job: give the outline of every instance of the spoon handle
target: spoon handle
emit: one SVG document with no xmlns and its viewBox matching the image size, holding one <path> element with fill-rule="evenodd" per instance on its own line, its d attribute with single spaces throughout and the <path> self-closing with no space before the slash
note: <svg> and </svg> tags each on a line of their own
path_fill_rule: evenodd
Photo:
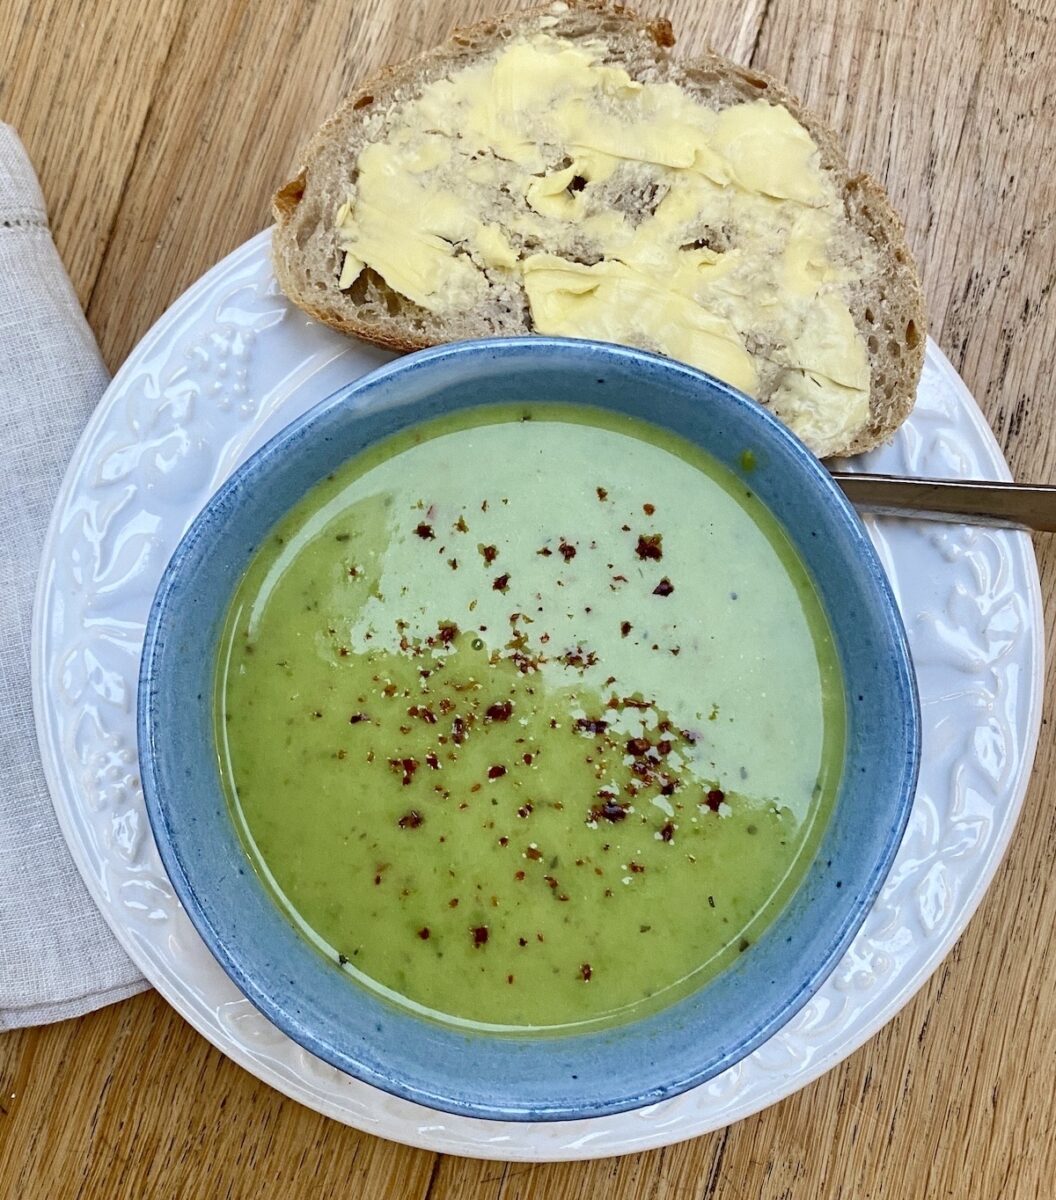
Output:
<svg viewBox="0 0 1056 1200">
<path fill-rule="evenodd" d="M 1056 486 L 1020 484 L 971 480 L 940 480 L 907 478 L 895 476 L 833 472 L 833 477 L 854 506 L 864 511 L 887 515 L 908 516 L 932 520 L 955 520 L 961 523 L 1050 532 L 1056 532 Z"/>
</svg>

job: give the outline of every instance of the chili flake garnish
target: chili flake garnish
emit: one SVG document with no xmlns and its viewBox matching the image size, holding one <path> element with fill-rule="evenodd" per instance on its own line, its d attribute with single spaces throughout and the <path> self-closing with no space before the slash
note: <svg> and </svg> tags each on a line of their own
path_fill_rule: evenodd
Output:
<svg viewBox="0 0 1056 1200">
<path fill-rule="evenodd" d="M 643 506 L 643 510 L 646 515 L 653 515 L 655 512 L 655 506 L 650 503 L 644 503 Z"/>
<path fill-rule="evenodd" d="M 577 551 L 575 546 L 563 540 L 559 543 L 558 550 L 566 563 L 576 556 Z"/>
<path fill-rule="evenodd" d="M 474 948 L 479 948 L 487 943 L 489 936 L 489 928 L 485 925 L 474 927 L 471 931 Z"/>
<path fill-rule="evenodd" d="M 661 578 L 660 582 L 653 590 L 653 594 L 664 597 L 669 596 L 675 589 L 669 578 L 665 576 Z"/>
<path fill-rule="evenodd" d="M 510 577 L 509 573 L 504 573 L 496 578 L 493 582 L 492 589 L 505 593 L 507 591 Z"/>
<path fill-rule="evenodd" d="M 493 721 L 507 721 L 512 714 L 513 707 L 512 702 L 505 700 L 494 703 L 488 707 L 485 713 L 486 718 Z"/>
<path fill-rule="evenodd" d="M 357 724 L 361 722 L 370 720 L 369 715 L 363 712 L 358 712 L 351 715 L 348 722 L 353 725 Z"/>
<path fill-rule="evenodd" d="M 388 760 L 390 768 L 397 773 L 402 773 L 402 783 L 405 787 L 410 784 L 414 774 L 417 770 L 419 765 L 416 759 L 412 757 L 405 758 L 392 758 Z"/>
<path fill-rule="evenodd" d="M 429 927 L 425 926 L 418 930 L 418 937 L 423 940 L 428 940 L 430 936 L 430 931 Z"/>
<path fill-rule="evenodd" d="M 507 772 L 507 768 L 500 764 L 490 766 L 487 773 L 490 780 L 495 780 L 504 776 Z"/>
<path fill-rule="evenodd" d="M 626 639 L 633 627 L 630 621 L 625 620 L 620 623 L 621 637 Z"/>
<path fill-rule="evenodd" d="M 717 813 L 721 805 L 725 799 L 725 793 L 720 789 L 717 788 L 709 790 L 705 803 L 710 810 Z"/>
<path fill-rule="evenodd" d="M 415 532 L 422 540 L 433 540 L 435 537 L 433 527 L 429 524 L 423 522 L 416 527 Z"/>
<path fill-rule="evenodd" d="M 600 486 L 596 488 L 596 492 L 599 500 L 603 502 L 607 499 L 608 491 L 604 488 Z"/>
<path fill-rule="evenodd" d="M 592 977 L 592 969 L 590 963 L 583 963 L 580 969 L 580 977 L 585 982 L 589 982 Z"/>
<path fill-rule="evenodd" d="M 598 797 L 602 800 L 602 804 L 593 806 L 588 812 L 587 823 L 596 823 L 602 819 L 607 820 L 613 823 L 624 820 L 627 815 L 627 810 L 629 806 L 618 802 L 612 793 L 602 791 L 597 793 Z"/>
<path fill-rule="evenodd" d="M 636 550 L 637 557 L 642 560 L 662 560 L 662 533 L 646 535 L 639 535 Z"/>
<path fill-rule="evenodd" d="M 666 822 L 659 832 L 660 839 L 666 843 L 672 842 L 675 831 L 675 826 L 670 822 Z"/>
<path fill-rule="evenodd" d="M 604 720 L 596 718 L 577 718 L 574 724 L 577 730 L 595 735 L 605 732 L 608 727 L 608 723 Z"/>
<path fill-rule="evenodd" d="M 401 829 L 414 829 L 419 827 L 423 824 L 424 818 L 417 810 L 411 810 L 400 818 L 398 824 Z"/>
<path fill-rule="evenodd" d="M 495 560 L 498 555 L 498 548 L 494 545 L 484 545 L 482 544 L 478 546 L 478 550 L 483 557 L 486 565 L 490 565 Z"/>
</svg>

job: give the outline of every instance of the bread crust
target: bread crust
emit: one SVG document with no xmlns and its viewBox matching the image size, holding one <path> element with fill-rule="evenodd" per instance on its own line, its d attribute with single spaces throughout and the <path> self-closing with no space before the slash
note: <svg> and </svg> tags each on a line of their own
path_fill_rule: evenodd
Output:
<svg viewBox="0 0 1056 1200">
<path fill-rule="evenodd" d="M 868 424 L 832 457 L 853 455 L 886 443 L 912 410 L 925 352 L 926 317 L 919 277 L 905 237 L 904 226 L 878 182 L 866 174 L 852 174 L 836 133 L 774 77 L 739 65 L 708 49 L 692 60 L 679 60 L 666 53 L 675 41 L 670 22 L 663 18 L 646 21 L 625 7 L 602 0 L 565 0 L 555 36 L 593 34 L 616 41 L 685 89 L 698 92 L 718 81 L 733 100 L 761 98 L 784 106 L 809 133 L 819 149 L 822 164 L 840 180 L 847 217 L 868 235 L 879 256 L 879 269 L 852 304 L 852 316 L 868 344 L 871 373 L 870 410 Z M 397 319 L 362 319 L 328 302 L 326 292 L 312 293 L 301 270 L 302 238 L 310 225 L 301 208 L 312 195 L 312 168 L 336 141 L 352 155 L 371 138 L 361 135 L 358 145 L 350 144 L 349 126 L 364 126 L 372 108 L 399 104 L 405 89 L 409 93 L 496 48 L 502 41 L 539 25 L 541 19 L 556 15 L 552 3 L 455 30 L 446 44 L 386 68 L 355 89 L 310 140 L 301 155 L 302 169 L 273 196 L 274 230 L 272 248 L 274 271 L 285 294 L 308 314 L 331 327 L 387 349 L 403 352 L 426 348 L 446 339 Z M 478 336 L 495 336 L 483 329 Z"/>
</svg>

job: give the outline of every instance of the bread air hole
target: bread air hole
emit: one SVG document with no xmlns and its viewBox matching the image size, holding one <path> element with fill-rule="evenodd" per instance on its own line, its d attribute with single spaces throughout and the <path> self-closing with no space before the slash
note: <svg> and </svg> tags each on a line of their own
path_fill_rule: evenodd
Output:
<svg viewBox="0 0 1056 1200">
<path fill-rule="evenodd" d="M 914 321 L 910 320 L 907 324 L 905 330 L 905 340 L 908 347 L 914 349 L 919 345 L 921 338 L 919 329 Z"/>
</svg>

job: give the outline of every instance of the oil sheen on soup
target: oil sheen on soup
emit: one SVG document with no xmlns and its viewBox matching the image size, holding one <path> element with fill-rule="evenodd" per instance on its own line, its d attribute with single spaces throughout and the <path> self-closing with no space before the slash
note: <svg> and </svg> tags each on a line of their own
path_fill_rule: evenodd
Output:
<svg viewBox="0 0 1056 1200">
<path fill-rule="evenodd" d="M 683 997 L 751 947 L 787 901 L 808 868 L 831 810 L 843 756 L 844 694 L 831 636 L 814 587 L 780 527 L 751 491 L 751 473 L 736 476 L 689 443 L 655 427 L 594 409 L 539 406 L 479 407 L 406 432 L 350 461 L 308 494 L 269 535 L 237 588 L 223 634 L 217 672 L 217 756 L 234 819 L 257 873 L 287 915 L 348 977 L 398 1003 L 445 1022 L 506 1031 L 576 1029 L 624 1020 Z"/>
</svg>

